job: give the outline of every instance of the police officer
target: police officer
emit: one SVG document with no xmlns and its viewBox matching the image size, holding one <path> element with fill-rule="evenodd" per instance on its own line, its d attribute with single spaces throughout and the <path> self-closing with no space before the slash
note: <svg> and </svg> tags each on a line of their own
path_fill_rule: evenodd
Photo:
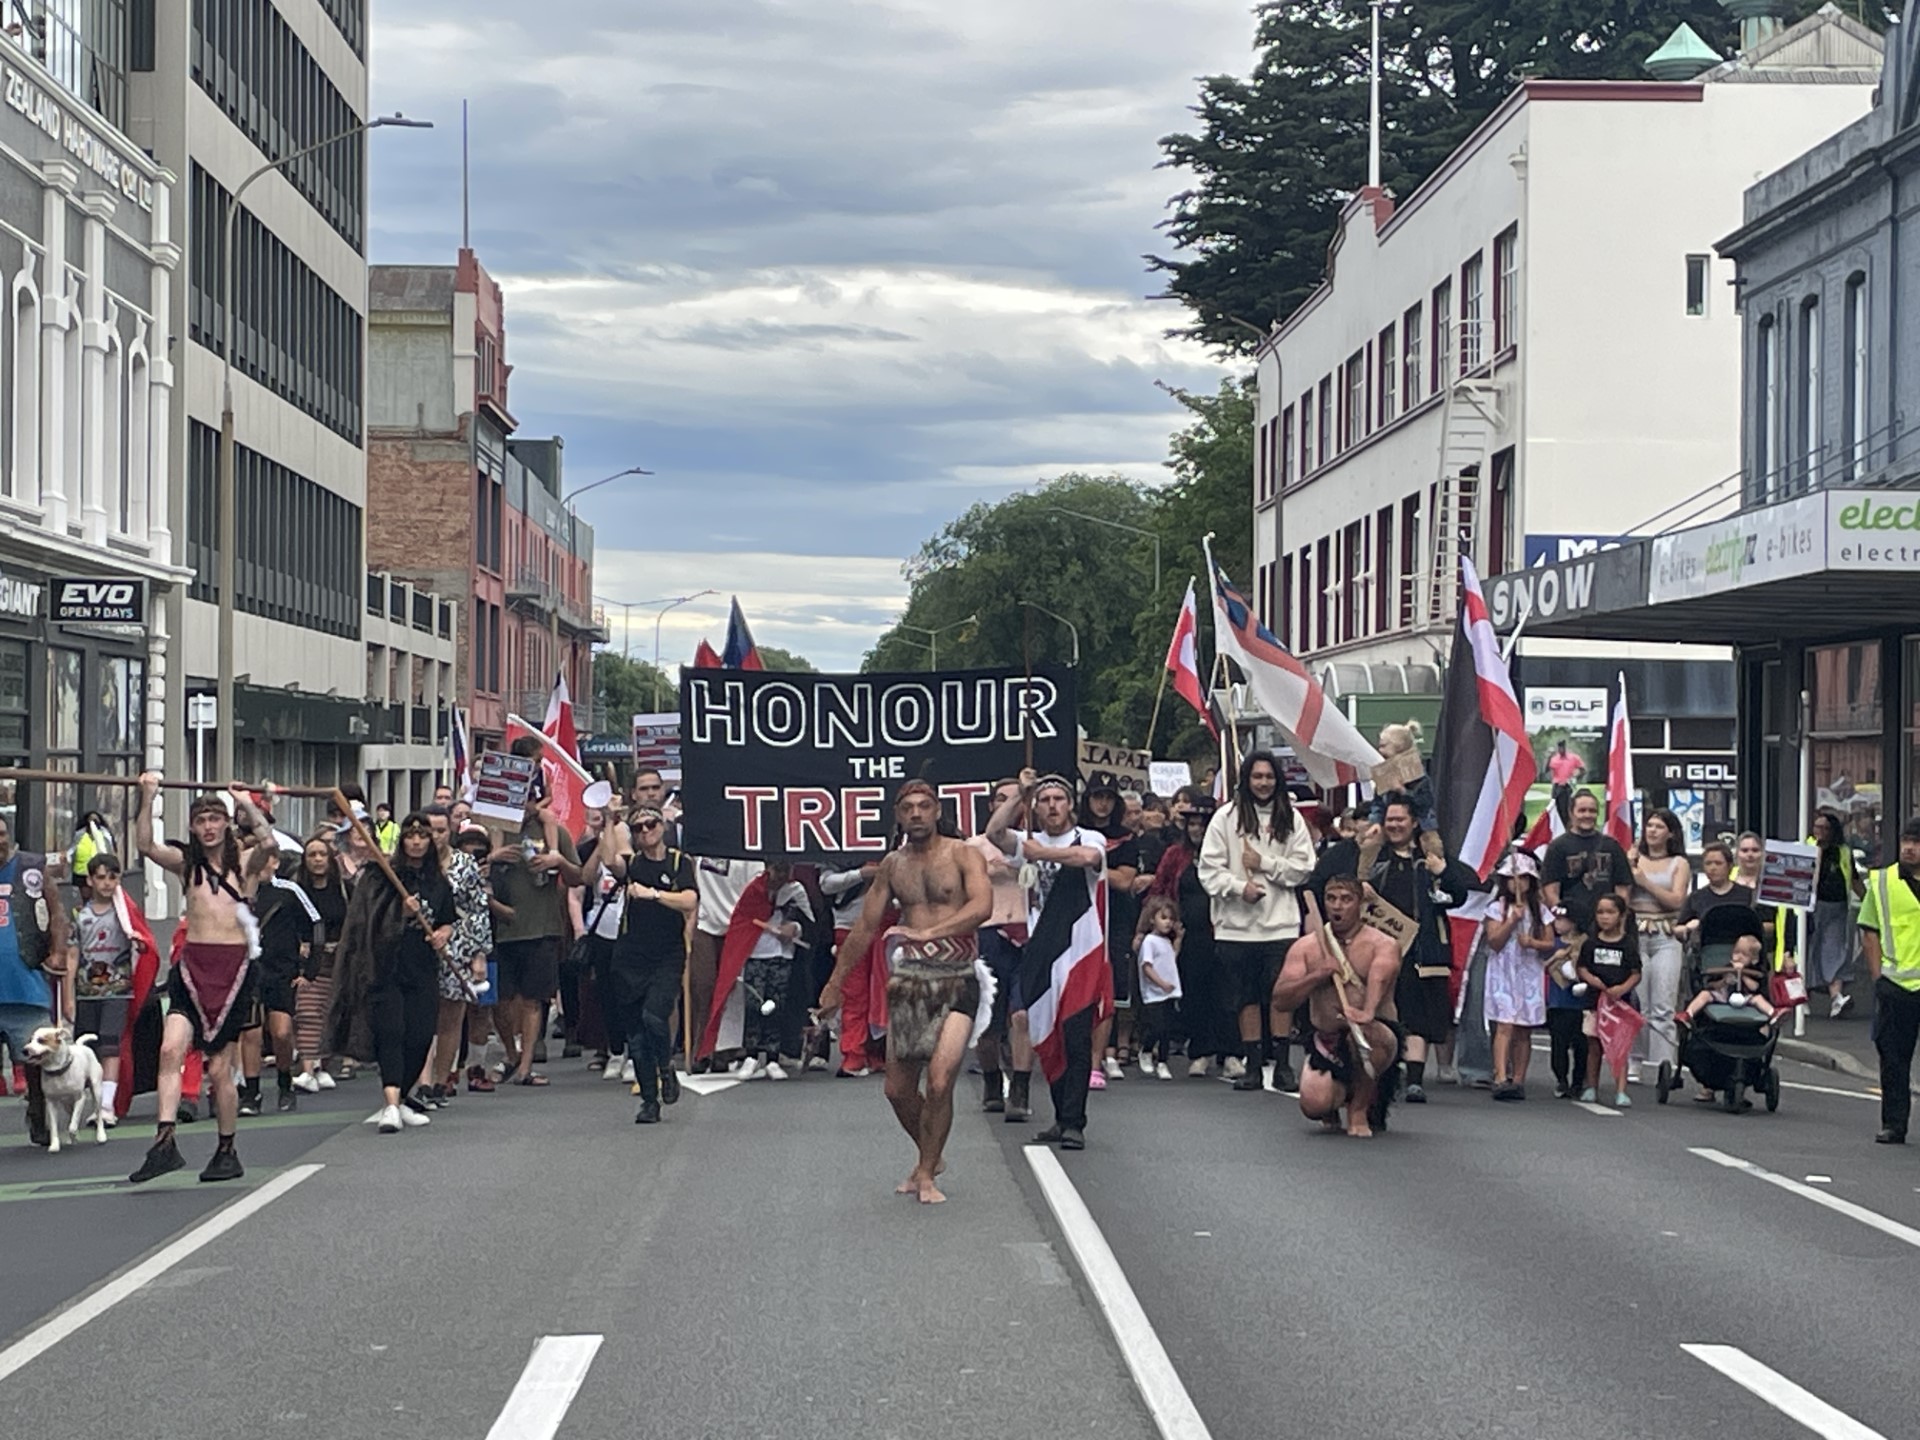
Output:
<svg viewBox="0 0 1920 1440">
<path fill-rule="evenodd" d="M 1920 815 L 1908 820 L 1900 835 L 1898 864 L 1871 872 L 1858 922 L 1869 971 L 1873 978 L 1876 1011 L 1875 1040 L 1881 1067 L 1882 1127 L 1875 1139 L 1882 1144 L 1905 1144 L 1911 1105 L 1911 1070 L 1917 1042 L 1920 1038 Z"/>
</svg>

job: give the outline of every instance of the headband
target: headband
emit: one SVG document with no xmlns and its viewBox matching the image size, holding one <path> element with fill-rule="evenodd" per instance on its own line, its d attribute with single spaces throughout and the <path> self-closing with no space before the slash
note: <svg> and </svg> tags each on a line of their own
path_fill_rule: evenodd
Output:
<svg viewBox="0 0 1920 1440">
<path fill-rule="evenodd" d="M 927 781 L 920 779 L 912 779 L 903 783 L 896 791 L 895 804 L 899 804 L 912 794 L 923 793 L 938 802 L 939 797 L 933 786 Z"/>
<path fill-rule="evenodd" d="M 224 817 L 231 817 L 226 803 L 218 793 L 202 793 L 194 798 L 190 805 L 189 812 L 190 818 L 209 811 L 217 811 Z"/>
<path fill-rule="evenodd" d="M 1057 774 L 1050 774 L 1040 778 L 1036 783 L 1033 793 L 1036 800 L 1042 791 L 1051 788 L 1058 788 L 1070 802 L 1074 798 L 1072 786 L 1065 778 Z"/>
</svg>

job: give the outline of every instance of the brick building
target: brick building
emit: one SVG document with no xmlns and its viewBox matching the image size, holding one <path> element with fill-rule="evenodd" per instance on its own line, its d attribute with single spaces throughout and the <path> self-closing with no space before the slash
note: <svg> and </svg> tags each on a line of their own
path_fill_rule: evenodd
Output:
<svg viewBox="0 0 1920 1440">
<path fill-rule="evenodd" d="M 370 273 L 368 494 L 368 567 L 440 595 L 467 597 L 452 693 L 468 710 L 476 748 L 498 738 L 511 711 L 539 722 L 555 673 L 564 673 L 574 695 L 591 695 L 591 647 L 605 638 L 591 607 L 593 531 L 564 507 L 563 440 L 515 437 L 517 422 L 509 409 L 502 293 L 469 248 L 450 266 L 373 266 Z"/>
</svg>

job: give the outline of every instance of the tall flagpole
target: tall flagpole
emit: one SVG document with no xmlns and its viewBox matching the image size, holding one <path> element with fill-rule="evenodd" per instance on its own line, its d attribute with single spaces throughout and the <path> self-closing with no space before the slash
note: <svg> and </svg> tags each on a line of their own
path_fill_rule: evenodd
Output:
<svg viewBox="0 0 1920 1440">
<path fill-rule="evenodd" d="M 1369 111 L 1369 157 L 1368 186 L 1378 191 L 1381 185 L 1380 90 L 1381 46 L 1381 11 L 1383 0 L 1371 0 L 1371 45 Z"/>
</svg>

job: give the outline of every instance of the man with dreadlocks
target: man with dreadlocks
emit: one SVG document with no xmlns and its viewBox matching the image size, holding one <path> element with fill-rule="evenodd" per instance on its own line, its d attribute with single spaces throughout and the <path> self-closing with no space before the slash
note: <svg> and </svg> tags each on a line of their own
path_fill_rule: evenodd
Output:
<svg viewBox="0 0 1920 1440">
<path fill-rule="evenodd" d="M 203 1182 L 236 1179 L 244 1173 L 234 1146 L 239 1101 L 233 1070 L 237 1039 L 254 1006 L 252 957 L 257 951 L 258 927 L 250 907 L 256 889 L 276 848 L 272 828 L 253 804 L 245 786 L 232 785 L 234 814 L 257 841 L 245 858 L 225 802 L 214 792 L 197 796 L 190 807 L 188 838 L 183 842 L 155 842 L 152 807 L 161 777 L 152 771 L 142 775 L 134 835 L 139 854 L 182 879 L 186 938 L 168 982 L 169 1007 L 163 1030 L 158 1078 L 158 1123 L 156 1139 L 131 1181 L 140 1184 L 184 1167 L 173 1136 L 181 1092 L 181 1068 L 190 1045 L 208 1056 L 219 1137 L 215 1155 L 199 1177 Z"/>
<path fill-rule="evenodd" d="M 886 1095 L 900 1123 L 917 1147 L 917 1164 L 896 1191 L 932 1205 L 946 1200 L 936 1184 L 953 1118 L 953 1090 L 968 1050 L 986 1021 L 992 995 L 983 999 L 976 933 L 993 912 L 992 888 L 982 856 L 962 840 L 939 833 L 940 801 L 926 781 L 909 780 L 896 793 L 895 816 L 905 841 L 882 861 L 866 893 L 865 902 L 817 1005 L 822 1016 L 839 1008 L 844 981 L 891 907 L 899 906 L 901 922 L 885 935 L 889 961 Z"/>
</svg>

